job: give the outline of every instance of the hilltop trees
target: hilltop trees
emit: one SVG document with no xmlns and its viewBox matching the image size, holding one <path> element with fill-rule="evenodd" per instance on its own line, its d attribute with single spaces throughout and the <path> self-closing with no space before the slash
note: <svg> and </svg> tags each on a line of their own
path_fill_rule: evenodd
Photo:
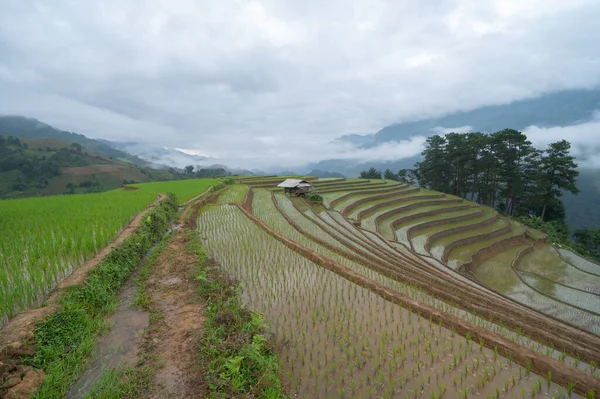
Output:
<svg viewBox="0 0 600 399">
<path fill-rule="evenodd" d="M 569 155 L 570 143 L 565 140 L 560 141 L 549 145 L 545 155 L 541 157 L 539 164 L 540 168 L 540 173 L 538 179 L 540 185 L 542 209 L 541 214 L 541 219 L 544 220 L 549 203 L 562 196 L 563 191 L 568 191 L 574 194 L 578 194 L 579 190 L 576 186 L 576 179 L 579 173 L 576 169 L 577 166 L 574 161 L 574 157 Z"/>
<path fill-rule="evenodd" d="M 401 170 L 398 174 L 400 181 L 409 183 L 411 178 L 421 186 L 451 194 L 497 208 L 509 216 L 523 216 L 532 215 L 540 217 L 542 221 L 549 220 L 564 220 L 564 208 L 560 199 L 563 191 L 578 192 L 575 182 L 578 174 L 574 158 L 569 154 L 570 144 L 564 140 L 550 144 L 544 152 L 536 149 L 523 133 L 512 129 L 505 129 L 492 134 L 476 132 L 463 134 L 451 133 L 444 136 L 435 135 L 428 138 L 422 153 L 424 159 L 415 165 L 415 170 Z"/>
<path fill-rule="evenodd" d="M 369 179 L 382 179 L 382 175 L 381 171 L 373 167 L 369 169 L 370 170 L 360 172 L 360 178 Z"/>
<path fill-rule="evenodd" d="M 398 179 L 398 175 L 394 173 L 391 169 L 390 170 L 389 168 L 385 170 L 383 174 L 383 179 L 389 180 L 393 180 L 397 181 Z"/>
</svg>

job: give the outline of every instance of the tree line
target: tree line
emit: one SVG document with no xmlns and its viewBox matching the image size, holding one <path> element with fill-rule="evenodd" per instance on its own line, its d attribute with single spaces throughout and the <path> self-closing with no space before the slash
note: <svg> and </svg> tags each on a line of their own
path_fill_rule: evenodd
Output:
<svg viewBox="0 0 600 399">
<path fill-rule="evenodd" d="M 578 194 L 576 179 L 579 174 L 574 158 L 570 153 L 571 144 L 566 139 L 551 143 L 543 150 L 535 148 L 524 133 L 511 129 L 506 129 L 490 134 L 477 132 L 467 133 L 451 133 L 444 135 L 433 135 L 427 139 L 422 154 L 422 160 L 414 165 L 414 169 L 402 169 L 396 173 L 388 169 L 384 171 L 371 168 L 360 173 L 360 178 L 394 180 L 453 195 L 495 208 L 504 215 L 514 217 L 532 226 L 556 235 L 556 241 L 571 244 L 569 229 L 565 222 L 566 210 L 560 198 L 565 191 Z M 600 255 L 600 230 L 584 229 L 575 232 L 574 237 L 581 252 L 596 256 Z"/>
<path fill-rule="evenodd" d="M 382 173 L 374 168 L 361 172 L 361 177 L 370 178 L 383 178 L 395 180 L 450 194 L 498 209 L 508 216 L 538 215 L 542 220 L 560 218 L 562 205 L 560 198 L 563 192 L 567 191 L 577 194 L 576 179 L 579 173 L 573 156 L 570 155 L 570 142 L 563 140 L 549 144 L 545 150 L 536 149 L 523 133 L 512 129 L 506 129 L 492 134 L 478 133 L 450 133 L 444 136 L 436 135 L 429 137 L 421 154 L 423 159 L 415 164 L 415 169 L 402 169 L 397 174 L 388 169 Z"/>
</svg>

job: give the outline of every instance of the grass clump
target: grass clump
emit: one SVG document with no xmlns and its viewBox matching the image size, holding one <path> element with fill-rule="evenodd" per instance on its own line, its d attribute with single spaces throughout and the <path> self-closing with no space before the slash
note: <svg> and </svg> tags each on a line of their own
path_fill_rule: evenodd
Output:
<svg viewBox="0 0 600 399">
<path fill-rule="evenodd" d="M 95 346 L 97 336 L 106 328 L 105 316 L 116 309 L 116 294 L 150 248 L 161 239 L 168 226 L 170 218 L 177 212 L 177 198 L 170 193 L 157 207 L 146 215 L 137 233 L 126 239 L 120 247 L 114 249 L 90 272 L 87 282 L 83 285 L 70 288 L 59 299 L 60 309 L 36 325 L 33 341 L 35 355 L 26 361 L 33 366 L 44 370 L 46 377 L 35 398 L 60 398 L 64 396 L 69 386 L 83 371 L 86 359 Z"/>
<path fill-rule="evenodd" d="M 205 303 L 205 325 L 199 340 L 199 359 L 204 369 L 209 398 L 237 398 L 248 397 L 271 398 L 286 398 L 279 376 L 279 366 L 277 354 L 272 342 L 266 335 L 266 326 L 261 315 L 252 312 L 242 307 L 241 287 L 235 280 L 220 270 L 218 266 L 212 259 L 208 259 L 197 236 L 191 232 L 188 250 L 194 251 L 198 255 L 199 269 L 196 279 L 198 286 L 198 294 Z"/>
<path fill-rule="evenodd" d="M 323 196 L 315 193 L 311 193 L 307 196 L 307 200 L 314 202 L 323 202 Z"/>
<path fill-rule="evenodd" d="M 228 186 L 228 185 L 232 185 L 235 183 L 234 179 L 230 178 L 226 178 L 224 179 L 220 179 L 219 183 L 216 184 L 211 187 L 211 192 L 216 192 Z"/>
</svg>

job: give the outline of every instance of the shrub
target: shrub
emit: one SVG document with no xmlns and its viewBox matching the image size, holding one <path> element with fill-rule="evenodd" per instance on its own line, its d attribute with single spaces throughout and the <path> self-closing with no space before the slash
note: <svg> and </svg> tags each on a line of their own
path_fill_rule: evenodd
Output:
<svg viewBox="0 0 600 399">
<path fill-rule="evenodd" d="M 323 197 L 321 195 L 314 193 L 312 193 L 308 195 L 307 199 L 310 201 L 318 202 L 322 202 L 323 201 Z"/>
</svg>

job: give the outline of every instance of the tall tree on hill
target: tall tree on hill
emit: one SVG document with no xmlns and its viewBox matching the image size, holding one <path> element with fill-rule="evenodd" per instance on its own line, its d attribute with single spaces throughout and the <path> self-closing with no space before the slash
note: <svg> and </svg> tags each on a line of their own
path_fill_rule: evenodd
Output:
<svg viewBox="0 0 600 399">
<path fill-rule="evenodd" d="M 386 169 L 383 174 L 383 178 L 388 180 L 392 180 L 397 181 L 398 179 L 398 175 L 395 174 L 392 170 L 388 169 Z"/>
<path fill-rule="evenodd" d="M 523 196 L 525 186 L 524 182 L 525 178 L 524 173 L 525 167 L 528 159 L 535 151 L 534 147 L 524 134 L 512 129 L 506 129 L 492 134 L 491 139 L 492 148 L 497 160 L 499 161 L 498 178 L 500 185 L 500 190 L 504 197 L 504 207 L 505 211 L 508 215 L 512 215 L 519 198 Z"/>
<path fill-rule="evenodd" d="M 484 162 L 483 162 L 486 149 L 489 143 L 489 136 L 483 133 L 477 132 L 467 133 L 464 145 L 466 148 L 466 173 L 468 173 L 468 182 L 470 194 L 470 200 L 473 201 L 477 192 L 479 198 L 481 198 L 481 193 L 482 185 L 480 181 L 480 177 L 484 169 Z"/>
<path fill-rule="evenodd" d="M 470 195 L 471 200 L 477 199 L 479 203 L 497 208 L 501 211 L 512 216 L 540 215 L 544 218 L 564 224 L 564 207 L 559 198 L 564 190 L 578 193 L 575 183 L 577 173 L 574 158 L 569 155 L 570 144 L 564 140 L 550 145 L 545 152 L 535 149 L 531 143 L 523 133 L 510 129 L 506 129 L 489 135 L 477 132 L 465 134 L 450 133 L 444 137 L 437 135 L 430 137 L 426 142 L 422 161 L 415 164 L 415 170 L 401 170 L 398 174 L 400 181 L 406 182 L 410 173 L 417 178 L 421 186 L 466 198 Z"/>
<path fill-rule="evenodd" d="M 416 164 L 417 168 L 419 169 L 420 185 L 428 187 L 434 190 L 445 192 L 449 192 L 448 169 L 447 156 L 445 147 L 447 142 L 446 138 L 439 135 L 435 135 L 428 138 L 426 142 L 424 151 L 421 153 L 424 160 Z"/>
<path fill-rule="evenodd" d="M 467 135 L 454 133 L 450 133 L 446 135 L 446 142 L 445 151 L 447 160 L 449 167 L 448 171 L 449 177 L 450 192 L 459 197 L 465 197 L 467 192 L 469 189 L 467 185 L 467 157 L 468 159 L 467 149 L 465 144 Z"/>
<path fill-rule="evenodd" d="M 549 144 L 544 155 L 540 158 L 539 190 L 541 197 L 542 210 L 540 219 L 544 220 L 547 210 L 548 204 L 553 200 L 557 199 L 562 196 L 563 191 L 568 191 L 574 194 L 578 194 L 579 190 L 576 186 L 576 179 L 579 174 L 576 163 L 574 161 L 574 157 L 570 155 L 570 143 L 564 140 Z"/>
</svg>

